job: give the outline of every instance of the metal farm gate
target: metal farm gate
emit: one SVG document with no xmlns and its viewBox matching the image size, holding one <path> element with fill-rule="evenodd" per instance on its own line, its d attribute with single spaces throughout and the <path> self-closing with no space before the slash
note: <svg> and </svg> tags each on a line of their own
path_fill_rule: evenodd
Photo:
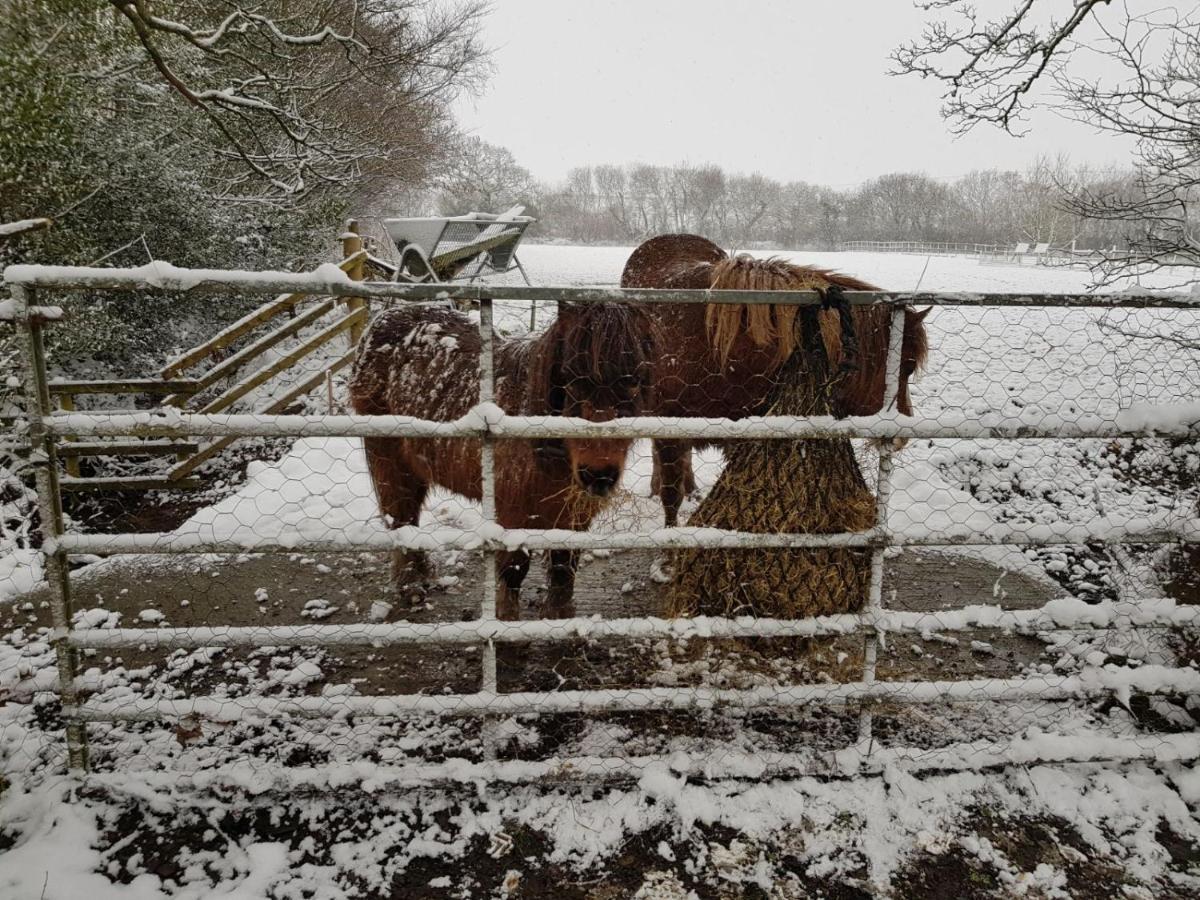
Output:
<svg viewBox="0 0 1200 900">
<path fill-rule="evenodd" d="M 857 742 L 834 753 L 730 753 L 718 761 L 683 757 L 663 760 L 676 772 L 712 777 L 759 777 L 768 773 L 856 775 L 895 765 L 910 769 L 971 769 L 1017 762 L 1200 758 L 1200 732 L 1079 740 L 1076 736 L 955 744 L 935 749 L 884 745 L 873 731 L 873 711 L 880 704 L 923 704 L 1157 693 L 1200 694 L 1200 670 L 1151 665 L 1136 668 L 1092 667 L 1078 673 L 946 681 L 876 679 L 877 646 L 888 635 L 952 632 L 983 626 L 1029 633 L 1058 629 L 1122 629 L 1200 625 L 1200 607 L 1110 602 L 1065 619 L 1059 607 L 1009 611 L 984 605 L 929 614 L 887 609 L 882 590 L 884 554 L 891 547 L 970 545 L 1194 544 L 1200 540 L 1200 525 L 1194 517 L 1165 528 L 1103 521 L 1081 525 L 894 531 L 888 527 L 894 455 L 886 441 L 878 460 L 877 526 L 865 532 L 834 534 L 756 534 L 677 526 L 627 534 L 505 530 L 496 521 L 494 450 L 497 441 L 555 437 L 683 438 L 761 440 L 832 437 L 1008 439 L 1200 437 L 1200 410 L 1196 404 L 1054 420 L 962 414 L 907 418 L 892 412 L 859 418 L 756 417 L 739 420 L 636 418 L 594 423 L 579 418 L 507 416 L 493 402 L 493 301 L 816 304 L 817 293 L 409 285 L 356 282 L 337 274 L 234 273 L 13 266 L 4 275 L 12 294 L 11 317 L 22 339 L 21 373 L 27 415 L 17 430 L 27 438 L 35 466 L 45 568 L 54 593 L 54 641 L 71 771 L 88 771 L 88 722 L 122 720 L 200 720 L 240 715 L 390 717 L 424 714 L 483 717 L 533 713 L 686 710 L 827 705 L 860 709 Z M 235 291 L 247 294 L 302 294 L 383 302 L 446 299 L 478 302 L 481 347 L 478 407 L 458 421 L 426 421 L 403 417 L 194 414 L 171 411 L 97 413 L 55 411 L 51 403 L 40 332 L 48 301 L 76 291 Z M 66 436 L 190 439 L 259 436 L 347 436 L 470 437 L 482 441 L 484 525 L 471 529 L 405 527 L 359 539 L 316 541 L 277 539 L 209 540 L 165 534 L 85 534 L 64 530 L 55 447 Z M 483 584 L 476 620 L 459 622 L 229 627 L 74 629 L 69 555 L 379 551 L 396 548 L 465 550 L 482 554 Z M 862 547 L 871 551 L 869 596 L 861 613 L 795 620 L 752 618 L 640 618 L 501 621 L 496 618 L 494 555 L 515 547 L 541 549 Z M 398 644 L 482 645 L 480 690 L 457 694 L 146 698 L 104 703 L 83 699 L 76 656 L 85 649 L 386 645 Z M 599 638 L 736 638 L 862 634 L 864 664 L 855 682 L 733 688 L 647 686 L 634 688 L 503 693 L 497 687 L 497 644 Z M 904 304 L 955 306 L 1199 309 L 1199 298 L 1162 295 L 1040 295 L 848 292 L 852 304 L 890 304 L 895 308 L 887 376 L 887 398 L 896 397 Z M 466 760 L 383 767 L 374 776 L 389 783 L 638 776 L 653 757 L 590 756 L 536 761 Z"/>
</svg>

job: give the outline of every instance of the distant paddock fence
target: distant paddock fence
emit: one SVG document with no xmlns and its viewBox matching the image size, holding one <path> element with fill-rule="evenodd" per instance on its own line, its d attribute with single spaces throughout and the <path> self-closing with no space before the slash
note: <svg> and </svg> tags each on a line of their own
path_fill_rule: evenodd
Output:
<svg viewBox="0 0 1200 900">
<path fill-rule="evenodd" d="M 896 765 L 910 769 L 966 769 L 1040 761 L 1200 759 L 1200 733 L 1080 739 L 1068 737 L 959 744 L 934 749 L 884 745 L 872 729 L 877 704 L 919 704 L 1200 692 L 1200 670 L 1159 665 L 964 681 L 876 680 L 876 647 L 890 633 L 952 632 L 986 624 L 1028 632 L 1058 628 L 1123 629 L 1200 625 L 1200 607 L 1176 607 L 1173 602 L 1111 603 L 1065 614 L 1061 607 L 1009 612 L 990 606 L 970 606 L 927 615 L 886 609 L 882 588 L 884 551 L 896 546 L 1199 543 L 1200 523 L 1193 519 L 1164 526 L 1115 522 L 973 531 L 892 530 L 887 524 L 894 463 L 890 441 L 878 452 L 877 526 L 863 532 L 831 534 L 766 534 L 683 527 L 616 535 L 558 530 L 508 530 L 496 523 L 495 445 L 508 439 L 603 437 L 773 440 L 819 437 L 1049 439 L 1075 438 L 1200 437 L 1200 408 L 1195 404 L 1131 409 L 1113 417 L 1085 416 L 1047 422 L 1046 417 L 905 417 L 894 411 L 854 418 L 757 416 L 738 420 L 642 417 L 598 423 L 572 417 L 507 415 L 494 404 L 493 305 L 496 299 L 527 302 L 628 303 L 819 304 L 816 292 L 664 290 L 368 283 L 328 269 L 306 274 L 170 269 L 115 269 L 12 266 L 4 274 L 13 296 L 9 315 L 21 338 L 20 373 L 25 409 L 16 434 L 27 442 L 35 474 L 44 568 L 53 593 L 54 640 L 70 770 L 81 775 L 88 770 L 88 722 L 102 721 L 238 719 L 243 716 L 500 716 L 543 713 L 849 706 L 860 709 L 857 742 L 837 753 L 732 753 L 717 760 L 673 760 L 674 770 L 716 778 L 786 774 L 857 775 Z M 455 422 L 399 416 L 231 414 L 221 411 L 70 412 L 55 408 L 41 340 L 46 297 L 81 290 L 127 292 L 235 291 L 250 294 L 320 295 L 362 303 L 450 300 L 479 303 L 480 362 L 478 406 Z M 237 537 L 209 541 L 166 533 L 88 535 L 64 528 L 58 460 L 64 444 L 102 437 L 182 442 L 255 436 L 318 436 L 471 437 L 482 442 L 482 524 L 474 528 L 413 526 L 318 541 Z M 327 550 L 367 553 L 397 549 L 462 549 L 482 554 L 483 585 L 476 620 L 463 622 L 183 628 L 75 629 L 69 559 L 73 554 L 289 553 Z M 615 548 L 861 547 L 871 551 L 869 590 L 862 613 L 793 620 L 751 618 L 498 620 L 494 555 L 506 549 Z M 132 698 L 106 704 L 89 699 L 79 676 L 79 652 L 85 649 L 435 644 L 482 645 L 480 690 L 468 693 L 373 696 Z M 810 636 L 862 634 L 864 660 L 858 681 L 745 688 L 654 687 L 502 693 L 497 688 L 497 644 L 515 641 L 565 641 L 599 635 L 616 639 Z M 894 308 L 885 398 L 897 396 L 905 304 L 951 306 L 1200 309 L 1200 298 L 1180 295 L 1003 294 L 856 292 L 846 294 L 850 304 L 886 304 Z M 530 762 L 484 759 L 373 768 L 378 783 L 519 781 L 630 776 L 658 758 L 589 756 Z M 162 779 L 162 773 L 120 773 L 122 779 Z M 300 777 L 281 770 L 279 784 Z"/>
<path fill-rule="evenodd" d="M 1085 266 L 1106 261 L 1136 260 L 1135 255 L 1113 249 L 1077 249 L 1072 246 L 1052 246 L 1048 243 L 1029 242 L 1004 244 L 960 242 L 890 241 L 846 241 L 838 243 L 837 248 L 840 252 L 892 253 L 931 256 L 973 256 L 986 263 L 1016 265 Z"/>
<path fill-rule="evenodd" d="M 997 255 L 1012 251 L 1012 245 L 964 242 L 880 241 L 864 241 L 841 241 L 836 248 L 843 252 L 900 253 L 927 255 L 972 255 L 993 254 Z"/>
</svg>

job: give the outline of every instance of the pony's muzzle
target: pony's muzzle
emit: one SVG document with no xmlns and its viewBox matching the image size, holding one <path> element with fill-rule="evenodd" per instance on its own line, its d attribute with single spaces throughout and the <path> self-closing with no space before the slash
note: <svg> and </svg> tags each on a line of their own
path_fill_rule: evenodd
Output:
<svg viewBox="0 0 1200 900">
<path fill-rule="evenodd" d="M 576 469 L 576 478 L 583 489 L 590 494 L 600 497 L 606 496 L 613 490 L 620 478 L 620 469 L 616 466 L 608 466 L 597 468 L 579 465 Z"/>
</svg>

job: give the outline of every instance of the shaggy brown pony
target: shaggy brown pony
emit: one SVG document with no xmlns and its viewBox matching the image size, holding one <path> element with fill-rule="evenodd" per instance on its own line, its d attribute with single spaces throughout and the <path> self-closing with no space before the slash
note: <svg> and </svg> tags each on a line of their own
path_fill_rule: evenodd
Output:
<svg viewBox="0 0 1200 900">
<path fill-rule="evenodd" d="M 597 422 L 640 414 L 649 404 L 652 348 L 650 323 L 643 310 L 612 304 L 562 305 L 555 323 L 537 337 L 495 340 L 496 403 L 510 414 L 580 416 Z M 377 317 L 361 341 L 350 386 L 352 404 L 357 414 L 401 414 L 436 420 L 452 420 L 463 416 L 478 402 L 481 341 L 477 326 L 461 313 L 423 305 L 394 305 Z M 558 528 L 586 530 L 622 477 L 630 441 L 617 439 L 544 441 L 502 439 L 495 444 L 497 521 L 506 528 Z M 481 498 L 481 448 L 478 440 L 455 438 L 371 438 L 363 440 L 381 510 L 392 528 L 416 524 L 429 486 L 437 485 L 475 501 Z M 570 551 L 551 550 L 546 616 L 573 616 L 572 598 L 578 553 Z M 497 560 L 500 588 L 496 612 L 501 619 L 519 618 L 518 591 L 530 565 L 527 551 L 500 553 Z M 422 595 L 430 569 L 423 552 L 396 550 L 393 560 L 393 581 L 399 590 Z"/>
<path fill-rule="evenodd" d="M 656 412 L 663 415 L 738 418 L 757 414 L 775 382 L 775 376 L 795 347 L 797 306 L 782 305 L 680 304 L 648 304 L 661 354 L 655 361 Z M 774 259 L 758 259 L 743 255 L 731 257 L 712 241 L 697 235 L 673 234 L 653 237 L 636 248 L 625 266 L 620 285 L 633 288 L 776 290 L 824 290 L 833 284 L 847 290 L 879 290 L 875 286 L 846 275 Z M 833 407 L 838 416 L 879 413 L 883 403 L 892 307 L 883 304 L 851 308 L 859 349 L 854 367 L 840 376 L 833 390 Z M 655 460 L 654 490 L 662 499 L 668 525 L 675 525 L 682 499 L 695 488 L 691 468 L 691 442 L 660 439 L 654 442 Z M 927 338 L 923 321 L 928 312 L 906 308 L 897 406 L 904 415 L 913 413 L 907 383 L 927 357 Z M 821 312 L 820 326 L 832 370 L 837 370 L 842 360 L 841 329 L 836 311 Z"/>
</svg>

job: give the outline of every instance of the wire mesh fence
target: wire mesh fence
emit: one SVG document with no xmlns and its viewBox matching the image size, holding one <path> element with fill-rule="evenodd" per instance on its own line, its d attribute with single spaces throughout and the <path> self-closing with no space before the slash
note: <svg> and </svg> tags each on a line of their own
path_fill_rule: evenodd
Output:
<svg viewBox="0 0 1200 900">
<path fill-rule="evenodd" d="M 874 377 L 857 406 L 827 332 L 838 316 L 820 292 L 454 287 L 359 283 L 331 271 L 310 275 L 11 267 L 6 273 L 21 356 L 14 446 L 36 485 L 22 567 L 9 568 L 7 696 L 32 710 L 19 723 L 27 766 L 59 765 L 64 729 L 72 768 L 100 780 L 211 779 L 216 768 L 280 786 L 335 786 L 351 766 L 381 784 L 639 777 L 657 767 L 706 778 L 978 768 L 1030 761 L 1198 758 L 1195 575 L 1200 424 L 1192 296 L 845 293 L 860 328 L 858 369 Z M 332 378 L 306 411 L 186 413 L 153 403 L 145 409 L 56 410 L 36 311 L 84 289 L 111 291 L 115 302 L 138 303 L 146 293 L 187 290 L 368 299 L 375 307 L 353 371 Z M 64 501 L 58 447 L 90 441 L 217 441 L 280 441 L 273 459 L 249 461 L 241 480 L 167 529 L 141 494 L 97 532 Z M 742 330 L 788 322 L 801 358 L 825 361 L 787 370 L 778 347 L 764 342 L 756 364 L 696 345 L 719 307 L 734 310 Z M 929 373 L 919 382 L 907 343 L 912 305 L 928 306 Z M 521 334 L 532 300 L 544 316 L 537 334 Z"/>
</svg>

